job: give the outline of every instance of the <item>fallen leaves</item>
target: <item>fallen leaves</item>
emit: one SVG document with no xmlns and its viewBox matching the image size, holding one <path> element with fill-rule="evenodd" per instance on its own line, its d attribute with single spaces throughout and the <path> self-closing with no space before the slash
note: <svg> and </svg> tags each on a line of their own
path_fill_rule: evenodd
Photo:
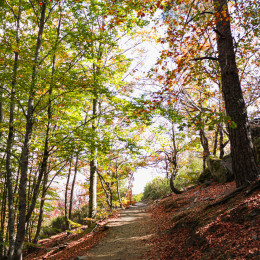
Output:
<svg viewBox="0 0 260 260">
<path fill-rule="evenodd" d="M 220 184 L 215 183 L 208 187 L 199 186 L 180 195 L 173 195 L 161 201 L 152 207 L 151 229 L 158 235 L 152 240 L 152 250 L 147 254 L 147 259 L 244 259 L 248 258 L 253 259 L 257 259 L 260 255 L 260 244 L 259 240 L 260 228 L 260 219 L 259 215 L 260 209 L 260 195 L 258 190 L 247 198 L 242 192 L 226 203 L 207 209 L 206 206 L 213 201 L 220 199 L 235 189 L 235 183 Z M 169 206 L 172 203 L 174 207 Z M 167 204 L 167 210 L 164 209 Z"/>
</svg>

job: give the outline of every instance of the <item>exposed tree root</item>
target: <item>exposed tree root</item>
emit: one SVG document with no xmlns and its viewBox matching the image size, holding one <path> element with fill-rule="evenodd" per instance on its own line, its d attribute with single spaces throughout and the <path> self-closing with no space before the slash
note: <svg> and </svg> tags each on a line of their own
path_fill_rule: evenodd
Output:
<svg viewBox="0 0 260 260">
<path fill-rule="evenodd" d="M 251 194 L 255 191 L 260 189 L 260 179 L 257 179 L 256 181 L 251 184 L 249 188 L 245 193 L 247 196 Z"/>
<path fill-rule="evenodd" d="M 223 204 L 227 202 L 231 199 L 233 198 L 239 193 L 246 189 L 245 194 L 247 196 L 251 194 L 256 190 L 260 189 L 260 179 L 258 179 L 249 186 L 248 185 L 242 186 L 234 190 L 225 196 L 221 199 L 216 202 L 211 204 L 205 207 L 207 208 L 204 209 L 207 209 Z"/>
</svg>

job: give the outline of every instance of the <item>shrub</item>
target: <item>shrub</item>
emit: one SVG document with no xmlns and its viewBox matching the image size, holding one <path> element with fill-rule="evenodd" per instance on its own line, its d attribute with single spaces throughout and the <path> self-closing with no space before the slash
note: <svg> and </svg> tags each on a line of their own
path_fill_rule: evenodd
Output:
<svg viewBox="0 0 260 260">
<path fill-rule="evenodd" d="M 133 196 L 133 200 L 137 202 L 141 201 L 143 197 L 143 193 L 141 193 Z"/>
<path fill-rule="evenodd" d="M 192 184 L 196 184 L 200 175 L 202 171 L 202 160 L 198 158 L 194 157 L 189 159 L 189 164 L 183 167 L 179 170 L 178 174 L 175 179 L 175 184 L 176 188 L 181 189 L 185 188 L 187 186 Z"/>
<path fill-rule="evenodd" d="M 149 199 L 153 200 L 161 198 L 171 193 L 170 184 L 169 185 L 169 180 L 166 178 L 157 177 L 146 185 L 144 191 L 143 195 L 143 199 Z"/>
</svg>

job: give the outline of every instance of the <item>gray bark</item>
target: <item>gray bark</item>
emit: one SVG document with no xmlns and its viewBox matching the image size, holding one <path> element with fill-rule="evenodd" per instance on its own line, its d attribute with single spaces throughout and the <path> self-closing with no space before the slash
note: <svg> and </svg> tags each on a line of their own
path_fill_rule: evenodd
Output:
<svg viewBox="0 0 260 260">
<path fill-rule="evenodd" d="M 97 164 L 96 159 L 97 153 L 96 140 L 96 126 L 97 106 L 97 98 L 94 98 L 92 104 L 93 105 L 92 112 L 92 118 L 93 116 L 92 125 L 92 129 L 93 139 L 91 145 L 90 154 L 91 158 L 90 165 L 90 175 L 89 194 L 89 211 L 88 216 L 91 220 L 96 218 L 97 210 Z M 89 225 L 91 225 L 91 221 L 89 221 Z"/>
<path fill-rule="evenodd" d="M 12 259 L 14 251 L 15 237 L 15 215 L 14 211 L 13 188 L 13 178 L 11 157 L 14 137 L 14 121 L 15 99 L 15 91 L 17 84 L 17 76 L 19 56 L 19 52 L 17 50 L 14 55 L 14 60 L 13 73 L 11 87 L 10 113 L 9 124 L 9 129 L 7 141 L 6 156 L 6 169 L 8 197 L 8 208 L 9 214 L 8 219 L 9 241 L 9 246 L 8 259 Z M 21 14 L 21 1 L 19 1 L 19 5 L 18 14 L 16 18 L 16 43 L 18 49 L 19 43 L 20 24 Z"/>
</svg>

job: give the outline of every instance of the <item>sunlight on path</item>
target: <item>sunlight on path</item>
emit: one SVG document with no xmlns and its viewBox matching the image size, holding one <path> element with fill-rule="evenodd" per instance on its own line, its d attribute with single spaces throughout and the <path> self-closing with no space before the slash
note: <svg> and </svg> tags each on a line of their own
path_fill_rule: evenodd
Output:
<svg viewBox="0 0 260 260">
<path fill-rule="evenodd" d="M 120 217 L 111 221 L 108 225 L 109 229 L 108 235 L 95 247 L 89 252 L 87 259 L 109 259 L 114 260 L 125 259 L 130 260 L 135 259 L 146 259 L 141 257 L 149 248 L 149 239 L 154 234 L 149 233 L 148 223 L 149 213 L 145 212 L 146 204 L 139 202 L 134 206 L 129 207 L 131 208 L 125 210 L 120 213 Z"/>
</svg>

